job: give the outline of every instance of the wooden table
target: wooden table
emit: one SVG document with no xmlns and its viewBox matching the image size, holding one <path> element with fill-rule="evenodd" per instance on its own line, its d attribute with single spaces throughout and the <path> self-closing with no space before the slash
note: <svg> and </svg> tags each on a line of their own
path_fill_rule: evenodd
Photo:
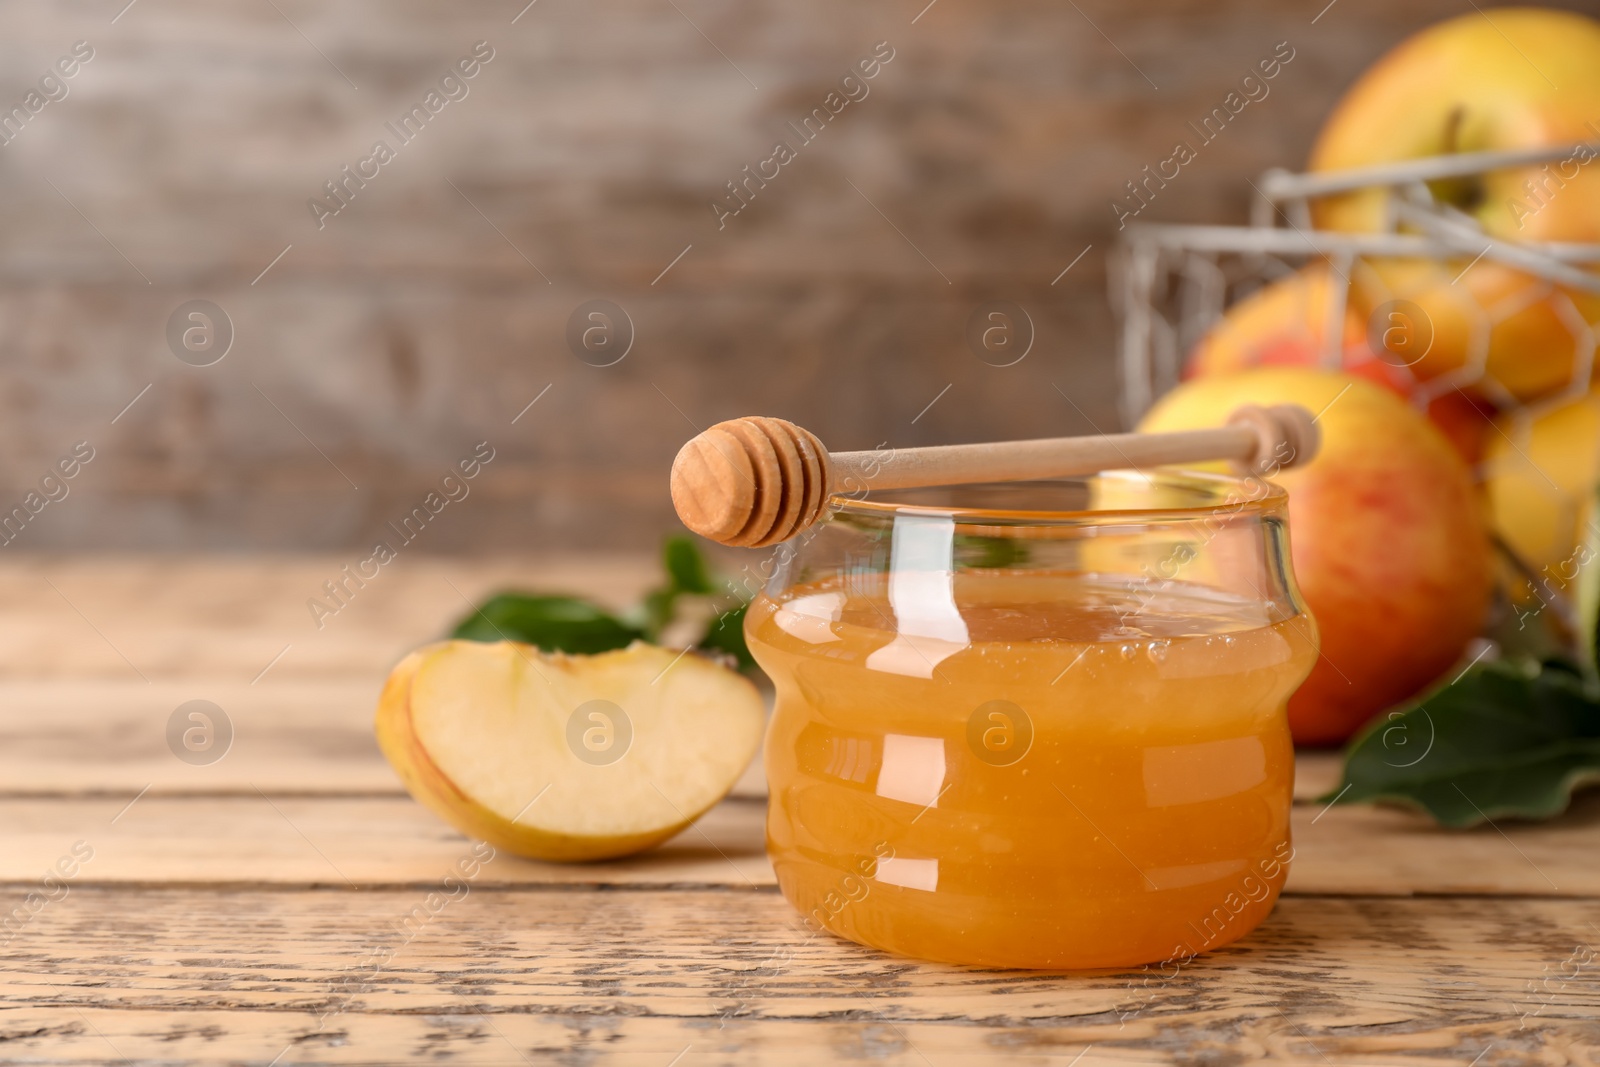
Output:
<svg viewBox="0 0 1600 1067">
<path fill-rule="evenodd" d="M 394 661 L 502 583 L 585 591 L 622 604 L 653 578 L 653 565 L 638 558 L 458 563 L 402 558 L 317 630 L 304 603 L 348 560 L 11 560 L 0 566 L 0 877 L 11 918 L 0 934 L 0 1063 L 618 1063 L 648 1065 L 859 1062 L 894 1064 L 1040 1063 L 1595 1064 L 1600 1049 L 1600 804 L 1591 797 L 1555 823 L 1444 833 L 1405 813 L 1314 804 L 1335 770 L 1329 759 L 1304 759 L 1294 823 L 1298 855 L 1278 909 L 1257 933 L 1166 978 L 1154 972 L 1062 974 L 970 970 L 893 958 L 828 938 L 809 939 L 777 891 L 762 848 L 759 776 L 665 848 L 627 861 L 573 868 L 495 857 L 463 893 L 442 897 L 444 876 L 472 845 L 404 795 L 374 746 L 369 722 L 378 685 Z M 235 730 L 227 756 L 203 767 L 175 759 L 164 736 L 172 710 L 192 698 L 216 702 Z"/>
</svg>

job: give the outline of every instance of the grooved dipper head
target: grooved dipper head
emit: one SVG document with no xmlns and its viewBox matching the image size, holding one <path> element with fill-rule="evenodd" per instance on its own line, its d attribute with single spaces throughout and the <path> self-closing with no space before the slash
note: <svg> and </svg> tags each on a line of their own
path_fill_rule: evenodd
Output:
<svg viewBox="0 0 1600 1067">
<path fill-rule="evenodd" d="M 831 493 L 832 468 L 826 450 L 813 434 L 784 420 L 755 416 L 718 423 L 686 443 L 675 458 L 671 474 L 671 495 L 679 517 L 690 530 L 725 545 L 759 548 L 787 540 L 819 519 Z"/>
</svg>

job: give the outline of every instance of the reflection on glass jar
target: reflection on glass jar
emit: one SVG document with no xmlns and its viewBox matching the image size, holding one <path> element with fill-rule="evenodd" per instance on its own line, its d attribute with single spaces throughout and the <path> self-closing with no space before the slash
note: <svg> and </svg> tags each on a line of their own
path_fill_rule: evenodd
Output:
<svg viewBox="0 0 1600 1067">
<path fill-rule="evenodd" d="M 1004 967 L 1089 968 L 1183 959 L 1234 941 L 1270 913 L 1287 871 L 1293 756 L 1283 705 L 1316 659 L 1316 632 L 1290 574 L 1283 493 L 1266 483 L 1192 474 L 1116 472 L 1074 481 L 882 494 L 869 501 L 839 501 L 830 519 L 781 551 L 779 571 L 746 618 L 750 647 L 777 687 L 777 703 L 766 747 L 769 848 L 784 896 L 813 922 L 859 943 L 926 959 Z"/>
</svg>

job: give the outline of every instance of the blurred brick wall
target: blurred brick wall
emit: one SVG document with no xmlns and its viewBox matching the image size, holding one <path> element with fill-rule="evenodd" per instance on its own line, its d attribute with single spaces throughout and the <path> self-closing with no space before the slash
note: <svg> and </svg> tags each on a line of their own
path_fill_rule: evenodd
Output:
<svg viewBox="0 0 1600 1067">
<path fill-rule="evenodd" d="M 1364 65 L 1413 28 L 1464 10 L 1453 0 L 1303 2 L 1035 0 L 780 4 L 718 0 L 549 0 L 484 3 L 140 0 L 67 1 L 0 12 L 0 104 L 11 108 L 81 39 L 95 54 L 0 150 L 0 508 L 9 509 L 79 440 L 96 456 L 8 547 L 9 551 L 97 548 L 322 549 L 367 545 L 485 439 L 496 457 L 416 543 L 429 551 L 646 546 L 673 524 L 664 484 L 672 454 L 697 426 L 752 411 L 791 417 L 841 449 L 1082 432 L 1116 423 L 1113 325 L 1104 280 L 1115 228 L 1110 201 L 1284 40 L 1296 54 L 1271 87 L 1163 191 L 1144 218 L 1243 222 L 1249 178 L 1270 165 L 1298 166 L 1328 106 Z M 982 363 L 962 338 L 974 306 L 996 298 L 1025 306 L 1038 332 L 1029 356 L 1009 368 Z M 604 368 L 580 362 L 564 339 L 573 309 L 599 297 L 624 307 L 637 335 L 625 360 Z M 233 320 L 233 348 L 214 366 L 187 366 L 168 349 L 167 318 L 190 299 L 215 301 Z M 386 130 L 482 39 L 495 55 L 408 145 Z M 895 55 L 813 142 L 801 145 L 791 129 L 883 40 Z M 396 155 L 321 229 L 306 203 L 382 138 Z M 721 230 L 711 204 L 784 139 L 798 154 Z"/>
</svg>

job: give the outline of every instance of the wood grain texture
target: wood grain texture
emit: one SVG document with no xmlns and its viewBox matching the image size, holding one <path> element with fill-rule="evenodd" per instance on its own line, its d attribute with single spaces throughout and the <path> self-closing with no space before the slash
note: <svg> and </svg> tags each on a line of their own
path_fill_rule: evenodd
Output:
<svg viewBox="0 0 1600 1067">
<path fill-rule="evenodd" d="M 1561 820 L 1446 833 L 1405 812 L 1299 803 L 1292 814 L 1297 854 L 1279 907 L 1256 934 L 1178 969 L 1086 974 L 1023 973 L 946 967 L 890 957 L 809 932 L 777 893 L 763 846 L 760 779 L 659 850 L 613 863 L 563 867 L 495 856 L 461 889 L 444 881 L 473 845 L 402 794 L 371 744 L 372 701 L 389 666 L 412 645 L 434 637 L 467 599 L 507 583 L 588 593 L 622 606 L 654 580 L 655 566 L 641 557 L 460 562 L 407 558 L 306 639 L 303 599 L 342 559 L 5 560 L 0 578 L 0 917 L 0 1062 L 60 1064 L 386 1064 L 400 1062 L 672 1065 L 861 1062 L 939 1067 L 971 1064 L 1406 1065 L 1593 1064 L 1600 1060 L 1600 991 L 1583 954 L 1595 952 L 1600 797 L 1585 797 Z M 223 705 L 237 728 L 234 748 L 210 767 L 183 765 L 165 750 L 164 723 L 176 702 L 201 696 Z M 1301 754 L 1301 795 L 1326 791 L 1338 768 L 1331 754 Z M 43 874 L 74 849 L 93 852 L 63 884 Z M 295 648 L 253 683 L 282 642 Z"/>
<path fill-rule="evenodd" d="M 1531 1032 L 1518 1029 L 1517 1021 L 1468 1019 L 1456 1025 L 1418 1026 L 1401 1012 L 1386 1012 L 1375 1026 L 1342 1028 L 1336 1018 L 1283 1015 L 1269 1003 L 1197 1014 L 1190 1023 L 1170 1016 L 1140 1027 L 1073 1019 L 1055 1025 L 895 1021 L 858 1008 L 851 1016 L 803 1021 L 567 1014 L 539 1011 L 487 1014 L 469 1009 L 447 1013 L 404 1015 L 344 1013 L 321 1032 L 310 1014 L 243 1008 L 162 1012 L 76 1008 L 20 1008 L 7 1012 L 12 1055 L 47 1064 L 239 1064 L 267 1067 L 277 1055 L 279 1064 L 389 1064 L 420 1061 L 471 1064 L 613 1064 L 634 1067 L 810 1067 L 820 1062 L 864 1062 L 895 1067 L 963 1067 L 970 1064 L 1040 1067 L 1129 1067 L 1216 1062 L 1314 1067 L 1459 1067 L 1486 1049 L 1481 1065 L 1592 1064 L 1596 1038 L 1586 1020 L 1536 1020 Z"/>
<path fill-rule="evenodd" d="M 254 786 L 273 794 L 399 793 L 400 786 L 373 740 L 372 719 L 384 671 L 368 669 L 348 678 L 263 681 L 253 685 L 202 677 L 179 681 L 0 681 L 0 795 L 131 795 L 148 786 L 160 794 L 238 792 Z M 192 699 L 208 699 L 226 711 L 235 732 L 235 744 L 221 762 L 193 767 L 174 758 L 165 739 L 165 722 L 179 704 Z M 1295 791 L 1307 804 L 1337 789 L 1341 758 L 1333 752 L 1303 751 L 1297 757 Z M 736 795 L 765 796 L 766 788 L 758 759 L 735 788 Z"/>
<path fill-rule="evenodd" d="M 340 556 L 259 558 L 104 557 L 0 560 L 0 795 L 133 794 L 149 786 L 159 794 L 232 792 L 396 794 L 400 787 L 371 738 L 374 701 L 390 668 L 411 648 L 439 637 L 481 597 L 502 588 L 581 593 L 620 611 L 636 601 L 661 575 L 656 564 L 643 555 L 592 556 L 491 558 L 468 562 L 415 557 L 398 560 L 318 628 L 305 603 L 351 561 Z M 223 761 L 202 768 L 177 761 L 165 744 L 165 722 L 180 703 L 206 699 L 224 709 L 237 741 Z M 1329 753 L 1303 753 L 1297 768 L 1297 795 L 1308 800 L 1329 792 L 1337 780 L 1337 758 Z M 763 796 L 766 789 L 758 761 L 734 789 L 737 796 Z M 730 553 L 722 562 L 736 572 L 740 555 Z"/>
<path fill-rule="evenodd" d="M 664 481 L 673 452 L 696 429 L 738 414 L 773 413 L 811 427 L 837 450 L 1057 435 L 1114 423 L 1113 326 L 1104 281 L 1116 227 L 1109 203 L 1282 40 L 1297 54 L 1272 85 L 1142 216 L 1181 221 L 1243 221 L 1251 179 L 1269 166 L 1298 166 L 1330 104 L 1363 67 L 1410 31 L 1463 10 L 1454 0 L 1343 0 L 1320 19 L 1293 0 L 955 4 L 748 4 L 543 1 L 530 10 L 499 0 L 246 4 L 76 2 L 0 11 L 0 101 L 15 102 L 76 39 L 91 41 L 97 56 L 1 153 L 0 480 L 15 500 L 76 440 L 98 449 L 69 498 L 43 512 L 16 547 L 363 548 L 479 439 L 501 450 L 473 499 L 429 534 L 426 551 L 648 545 L 672 522 Z M 480 38 L 496 50 L 465 98 L 449 105 L 321 230 L 306 205 Z M 897 51 L 870 87 L 721 229 L 711 206 L 881 40 Z M 162 336 L 168 315 L 194 297 L 217 301 L 235 323 L 234 350 L 209 369 L 179 364 Z M 588 367 L 566 348 L 566 321 L 582 301 L 612 298 L 632 317 L 638 343 L 616 367 Z M 962 336 L 976 306 L 994 298 L 1022 304 L 1037 329 L 1033 351 L 1013 368 L 985 365 Z M 511 422 L 547 384 L 552 391 L 515 424 Z"/>
<path fill-rule="evenodd" d="M 87 842 L 96 853 L 80 877 L 96 884 L 156 884 L 176 880 L 199 885 L 259 884 L 358 887 L 437 882 L 472 847 L 470 842 L 404 795 L 354 796 L 271 795 L 235 778 L 230 784 L 238 793 L 83 797 L 0 797 L 0 882 L 20 894 L 77 841 Z M 1600 798 L 1589 797 L 1563 819 L 1543 824 L 1447 832 L 1410 813 L 1361 807 L 1296 806 L 1293 815 L 1294 860 L 1286 889 L 1290 894 L 1388 897 L 1441 894 L 1600 898 L 1600 867 L 1592 857 L 1600 832 Z M 628 859 L 589 865 L 548 864 L 502 856 L 480 878 L 485 885 L 560 884 L 615 886 L 677 883 L 751 888 L 776 884 L 764 843 L 765 798 L 749 796 L 727 800 L 662 848 Z"/>
<path fill-rule="evenodd" d="M 252 685 L 203 677 L 177 681 L 130 682 L 0 681 L 0 796 L 133 795 L 146 787 L 165 795 L 265 792 L 276 795 L 315 794 L 402 795 L 400 782 L 378 749 L 373 732 L 375 705 L 384 674 L 380 669 L 348 678 L 264 681 Z M 224 711 L 233 731 L 233 745 L 218 762 L 197 766 L 175 759 L 166 736 L 167 721 L 179 705 L 194 699 L 206 699 Z M 765 796 L 765 782 L 757 759 L 734 788 L 735 795 Z"/>
<path fill-rule="evenodd" d="M 1553 901 L 1285 899 L 1255 935 L 1178 969 L 1064 974 L 967 969 L 892 958 L 824 935 L 811 937 L 776 892 L 682 890 L 621 893 L 472 891 L 408 927 L 419 892 L 303 892 L 80 889 L 39 916 L 0 961 L 0 1055 L 115 1063 L 119 1055 L 173 1062 L 266 1062 L 288 1048 L 288 1062 L 393 1062 L 402 1058 L 515 1062 L 505 1045 L 552 1062 L 665 1063 L 688 1046 L 685 1063 L 816 1062 L 821 1055 L 895 1063 L 1066 1062 L 1085 1048 L 1104 1063 L 1466 1063 L 1490 1047 L 1487 1063 L 1588 1063 L 1600 1048 L 1600 990 L 1590 978 L 1552 984 L 1538 1000 L 1529 993 L 1579 945 L 1594 943 L 1588 904 Z"/>
<path fill-rule="evenodd" d="M 344 581 L 342 568 L 357 564 L 365 554 L 294 557 L 179 556 L 6 558 L 0 565 L 0 679 L 146 684 L 199 680 L 235 687 L 311 679 L 369 683 L 373 697 L 390 668 L 411 649 L 443 636 L 485 596 L 502 588 L 581 594 L 617 610 L 633 605 L 644 591 L 662 580 L 660 565 L 645 554 L 530 557 L 481 557 L 472 561 L 443 561 L 403 552 L 362 587 L 346 586 L 345 607 L 319 621 L 306 602 L 316 597 L 331 605 L 324 583 Z"/>
</svg>

